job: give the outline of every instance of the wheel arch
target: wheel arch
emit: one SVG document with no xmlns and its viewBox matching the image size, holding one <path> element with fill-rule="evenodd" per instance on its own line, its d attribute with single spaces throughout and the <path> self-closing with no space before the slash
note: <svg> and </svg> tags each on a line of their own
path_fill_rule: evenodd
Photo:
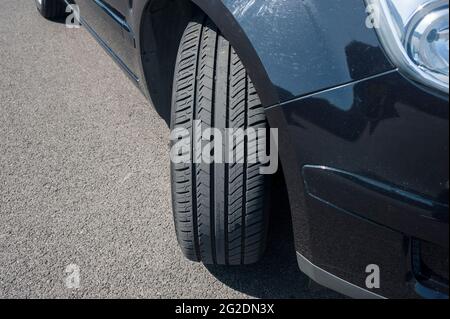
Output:
<svg viewBox="0 0 450 319">
<path fill-rule="evenodd" d="M 232 14 L 220 0 L 148 0 L 142 8 L 142 13 L 140 18 L 139 47 L 141 58 L 141 66 L 144 79 L 142 88 L 152 101 L 156 110 L 168 124 L 170 120 L 170 115 L 173 75 L 178 47 L 185 28 L 191 19 L 199 10 L 209 17 L 234 48 L 243 62 L 256 88 L 262 103 L 265 107 L 272 106 L 279 101 L 277 93 L 256 51 L 248 38 Z"/>
</svg>

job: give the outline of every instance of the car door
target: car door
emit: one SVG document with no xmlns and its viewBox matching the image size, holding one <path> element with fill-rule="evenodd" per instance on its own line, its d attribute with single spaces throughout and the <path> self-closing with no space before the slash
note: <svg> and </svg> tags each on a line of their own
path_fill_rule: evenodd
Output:
<svg viewBox="0 0 450 319">
<path fill-rule="evenodd" d="M 75 2 L 79 5 L 82 21 L 94 34 L 101 43 L 107 46 L 110 51 L 130 72 L 134 74 L 129 68 L 131 63 L 130 48 L 134 48 L 134 34 L 132 29 L 127 20 L 127 16 L 129 16 L 131 7 L 133 2 L 132 0 L 78 0 Z"/>
</svg>

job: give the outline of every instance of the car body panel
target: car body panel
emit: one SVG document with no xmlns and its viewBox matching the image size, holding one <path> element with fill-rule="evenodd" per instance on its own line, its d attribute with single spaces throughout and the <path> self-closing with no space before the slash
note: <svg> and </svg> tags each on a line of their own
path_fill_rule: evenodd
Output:
<svg viewBox="0 0 450 319">
<path fill-rule="evenodd" d="M 299 254 L 319 267 L 354 285 L 365 289 L 366 265 L 377 264 L 381 268 L 382 283 L 381 288 L 373 291 L 383 296 L 394 298 L 424 297 L 421 282 L 417 281 L 413 268 L 412 241 L 417 241 L 430 244 L 445 252 L 436 257 L 448 263 L 448 217 L 449 119 L 448 98 L 433 94 L 406 79 L 395 70 L 380 75 L 297 99 L 269 109 L 268 115 L 273 125 L 280 128 L 280 155 L 285 173 L 293 214 L 296 248 Z"/>
<path fill-rule="evenodd" d="M 392 66 L 384 55 L 374 31 L 366 27 L 366 21 L 365 6 L 363 0 L 309 0 L 303 1 L 281 0 L 256 1 L 241 0 L 224 0 L 225 4 L 244 31 L 254 47 L 264 66 L 272 83 L 277 89 L 281 102 L 316 91 L 357 80 L 389 70 Z"/>
</svg>

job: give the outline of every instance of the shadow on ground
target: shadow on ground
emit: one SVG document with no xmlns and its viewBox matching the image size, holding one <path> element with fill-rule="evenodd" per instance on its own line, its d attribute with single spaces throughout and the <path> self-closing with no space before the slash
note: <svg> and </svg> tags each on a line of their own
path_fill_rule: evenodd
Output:
<svg viewBox="0 0 450 319">
<path fill-rule="evenodd" d="M 343 298 L 343 296 L 316 284 L 303 274 L 298 268 L 295 253 L 294 243 L 289 205 L 283 180 L 279 175 L 274 180 L 272 190 L 271 218 L 269 234 L 269 242 L 266 253 L 262 261 L 257 264 L 253 265 L 235 267 L 211 266 L 207 266 L 208 271 L 223 283 L 236 290 L 257 298 L 330 298 Z"/>
</svg>

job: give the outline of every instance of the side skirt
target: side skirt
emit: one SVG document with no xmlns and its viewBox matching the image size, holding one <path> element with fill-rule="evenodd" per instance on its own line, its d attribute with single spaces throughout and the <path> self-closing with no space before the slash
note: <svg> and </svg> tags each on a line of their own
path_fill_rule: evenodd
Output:
<svg viewBox="0 0 450 319">
<path fill-rule="evenodd" d="M 138 76 L 134 74 L 115 52 L 111 49 L 95 31 L 84 21 L 82 17 L 80 17 L 80 22 L 101 46 L 112 58 L 119 66 L 132 81 L 139 89 L 139 85 L 140 81 Z M 64 0 L 67 5 L 70 6 L 72 5 L 68 0 Z"/>
</svg>

